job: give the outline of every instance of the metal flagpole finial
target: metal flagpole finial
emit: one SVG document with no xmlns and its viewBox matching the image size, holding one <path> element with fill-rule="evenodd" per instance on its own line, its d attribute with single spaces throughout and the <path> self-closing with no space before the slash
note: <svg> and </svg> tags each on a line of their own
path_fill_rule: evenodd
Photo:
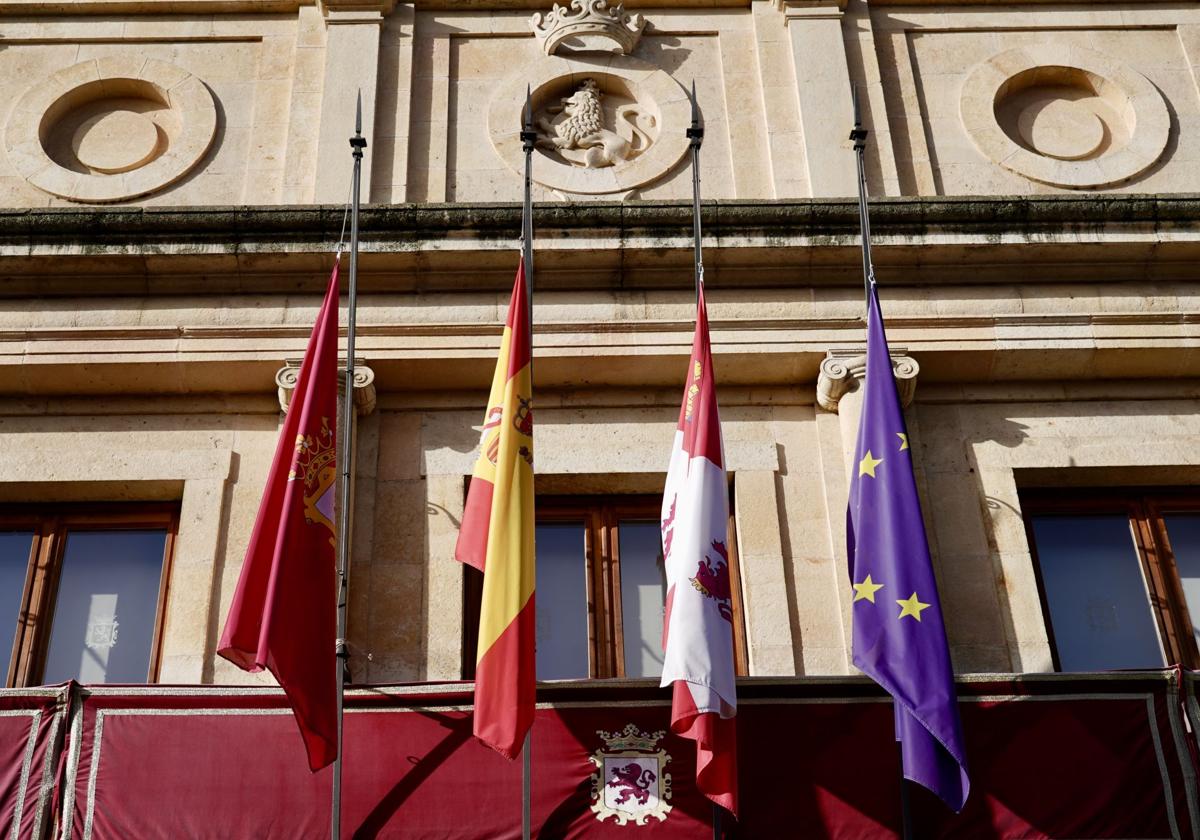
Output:
<svg viewBox="0 0 1200 840">
<path fill-rule="evenodd" d="M 700 147 L 704 136 L 704 130 L 700 122 L 700 116 L 696 91 L 695 82 L 693 78 L 691 88 L 691 126 L 687 129 L 686 134 L 690 141 L 690 146 L 695 149 Z"/>
<path fill-rule="evenodd" d="M 520 139 L 522 140 L 524 153 L 528 154 L 532 152 L 536 143 L 538 133 L 534 130 L 531 103 L 531 89 L 527 84 L 527 93 L 523 112 L 522 129 L 520 132 Z"/>
<path fill-rule="evenodd" d="M 854 148 L 856 152 L 862 152 L 865 148 L 868 131 L 862 128 L 861 113 L 858 95 L 857 88 L 852 88 L 853 118 L 853 128 L 848 138 L 854 141 Z"/>
<path fill-rule="evenodd" d="M 363 150 L 367 145 L 367 141 L 362 135 L 362 101 L 361 90 L 359 90 L 357 98 L 355 124 L 355 135 L 350 138 L 349 142 L 352 148 L 352 155 L 357 159 L 361 159 L 363 155 Z"/>
</svg>

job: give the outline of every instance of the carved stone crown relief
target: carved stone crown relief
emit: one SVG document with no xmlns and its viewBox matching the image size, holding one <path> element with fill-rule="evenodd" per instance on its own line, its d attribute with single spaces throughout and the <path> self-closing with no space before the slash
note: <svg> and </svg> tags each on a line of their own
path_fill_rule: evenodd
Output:
<svg viewBox="0 0 1200 840">
<path fill-rule="evenodd" d="M 546 55 L 553 55 L 561 46 L 578 52 L 609 51 L 628 55 L 636 47 L 646 23 L 643 16 L 626 14 L 621 3 L 610 9 L 606 0 L 571 0 L 569 8 L 557 5 L 547 14 L 537 13 L 532 16 L 531 26 Z"/>
<path fill-rule="evenodd" d="M 662 69 L 630 55 L 647 24 L 642 15 L 627 15 L 620 4 L 611 9 L 604 0 L 571 0 L 570 8 L 557 5 L 549 14 L 534 14 L 530 24 L 545 54 L 503 82 L 491 103 L 488 118 L 489 137 L 496 151 L 514 173 L 522 173 L 524 159 L 519 133 L 527 86 L 531 93 L 539 153 L 532 168 L 534 180 L 566 197 L 627 194 L 666 175 L 685 156 L 688 146 L 685 130 L 690 123 L 690 101 L 684 88 Z"/>
</svg>

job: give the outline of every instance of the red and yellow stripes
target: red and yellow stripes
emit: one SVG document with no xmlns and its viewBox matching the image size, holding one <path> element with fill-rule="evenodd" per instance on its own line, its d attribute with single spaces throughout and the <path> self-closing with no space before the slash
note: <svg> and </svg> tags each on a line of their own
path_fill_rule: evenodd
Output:
<svg viewBox="0 0 1200 840">
<path fill-rule="evenodd" d="M 456 550 L 456 558 L 481 570 L 484 576 L 476 669 L 474 731 L 476 737 L 510 759 L 517 757 L 533 718 L 535 697 L 534 596 L 535 579 L 534 550 L 533 424 L 530 357 L 530 333 L 523 263 L 517 272 L 480 441 L 480 453 L 473 474 Z"/>
</svg>

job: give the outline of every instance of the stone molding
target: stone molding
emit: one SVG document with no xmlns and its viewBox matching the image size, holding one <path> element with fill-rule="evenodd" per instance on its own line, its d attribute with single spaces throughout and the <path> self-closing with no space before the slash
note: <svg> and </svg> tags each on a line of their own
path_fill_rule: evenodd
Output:
<svg viewBox="0 0 1200 840">
<path fill-rule="evenodd" d="M 7 267 L 5 290 L 9 295 L 267 292 L 323 294 L 344 214 L 344 204 L 289 207 L 145 207 L 0 209 L 0 259 Z M 871 201 L 877 266 L 896 284 L 960 285 L 964 282 L 1024 286 L 1033 284 L 1194 280 L 1195 254 L 1200 241 L 1200 196 L 1083 195 L 987 198 L 885 198 Z M 850 200 L 806 199 L 781 201 L 705 201 L 702 206 L 708 274 L 714 288 L 752 283 L 779 287 L 861 285 L 858 205 Z M 520 231 L 521 205 L 512 204 L 367 205 L 360 223 L 372 235 L 363 242 L 360 267 L 372 277 L 372 292 L 436 288 L 455 291 L 511 289 L 514 245 Z M 546 280 L 564 267 L 598 287 L 690 288 L 693 228 L 691 201 L 539 202 L 536 208 L 538 249 L 547 251 L 540 274 Z M 622 250 L 599 247 L 605 240 L 623 242 Z M 653 260 L 629 257 L 642 251 L 653 252 Z"/>
<path fill-rule="evenodd" d="M 214 253 L 238 251 L 265 238 L 273 254 L 286 250 L 288 241 L 303 242 L 303 251 L 320 253 L 323 266 L 337 241 L 345 210 L 341 203 L 294 206 L 251 206 L 64 208 L 0 208 L 0 238 L 7 249 L 19 243 L 21 256 L 28 255 L 25 245 L 48 244 L 61 249 L 64 239 L 88 240 L 93 250 L 111 243 L 127 254 L 132 246 L 144 246 L 146 234 L 181 237 L 194 251 L 200 244 Z M 962 239 L 974 235 L 1036 236 L 1042 242 L 1055 235 L 1078 245 L 1081 231 L 1101 225 L 1114 229 L 1171 229 L 1175 239 L 1200 225 L 1200 195 L 1089 194 L 1045 196 L 1013 195 L 977 197 L 888 197 L 871 199 L 871 229 L 883 246 L 898 236 L 915 242 L 933 235 Z M 706 239 L 747 238 L 762 230 L 777 238 L 801 229 L 817 237 L 845 236 L 857 248 L 860 222 L 858 203 L 851 199 L 805 199 L 765 201 L 704 200 L 701 209 Z M 520 231 L 521 202 L 487 204 L 402 204 L 363 206 L 360 225 L 379 240 L 427 235 L 447 246 L 446 229 L 477 234 L 480 239 L 497 239 L 496 248 L 508 252 Z M 642 233 L 659 238 L 677 231 L 690 240 L 694 232 L 691 200 L 633 202 L 538 202 L 536 209 L 539 239 L 558 230 L 579 230 L 609 237 Z"/>
<path fill-rule="evenodd" d="M 849 0 L 775 0 L 775 8 L 784 14 L 786 20 L 798 19 L 831 18 L 841 19 Z"/>
<path fill-rule="evenodd" d="M 844 395 L 858 388 L 866 372 L 866 357 L 862 348 L 829 350 L 821 364 L 816 389 L 817 404 L 827 411 L 836 413 L 841 399 Z M 907 347 L 890 347 L 891 361 L 902 406 L 906 408 L 911 405 L 915 395 L 919 366 L 916 360 L 907 355 Z"/>
<path fill-rule="evenodd" d="M 152 0 L 152 6 L 145 0 L 73 0 L 68 4 L 54 0 L 0 0 L 0 15 L 53 15 L 63 17 L 87 15 L 132 15 L 149 13 L 157 15 L 271 14 L 294 13 L 302 6 L 312 5 L 313 0 Z"/>
<path fill-rule="evenodd" d="M 377 397 L 375 386 L 375 372 L 365 365 L 364 361 L 356 358 L 354 373 L 355 407 L 357 416 L 366 416 L 372 413 L 376 407 Z M 280 408 L 285 415 L 298 380 L 302 359 L 286 359 L 283 367 L 278 370 L 275 377 Z M 339 364 L 338 394 L 344 394 L 345 364 Z"/>
<path fill-rule="evenodd" d="M 377 21 L 392 12 L 397 4 L 396 0 L 320 0 L 320 8 L 326 19 L 327 24 Z M 353 17 L 354 13 L 358 13 L 358 17 Z"/>
</svg>

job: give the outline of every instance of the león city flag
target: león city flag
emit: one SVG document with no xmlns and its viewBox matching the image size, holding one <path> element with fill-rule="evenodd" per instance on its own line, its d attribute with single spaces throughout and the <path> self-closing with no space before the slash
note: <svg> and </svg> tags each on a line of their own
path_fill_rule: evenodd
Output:
<svg viewBox="0 0 1200 840">
<path fill-rule="evenodd" d="M 338 751 L 336 705 L 336 550 L 334 514 L 338 346 L 338 268 L 335 264 L 324 301 L 311 336 L 281 433 L 237 586 L 218 648 L 219 654 L 246 671 L 269 670 L 283 687 L 303 737 L 311 770 L 316 771 L 335 761 Z"/>
<path fill-rule="evenodd" d="M 697 321 L 684 396 L 670 460 L 662 508 L 662 539 L 667 581 L 662 687 L 674 683 L 671 730 L 696 742 L 696 787 L 716 804 L 737 815 L 736 702 L 732 620 L 732 596 L 728 546 L 728 494 L 704 295 L 701 283 L 697 306 Z"/>
<path fill-rule="evenodd" d="M 535 699 L 535 610 L 533 428 L 530 330 L 523 263 L 518 267 L 481 435 L 479 456 L 474 469 L 456 548 L 456 558 L 484 572 L 476 666 L 474 735 L 510 760 L 516 757 L 533 719 Z"/>
</svg>

